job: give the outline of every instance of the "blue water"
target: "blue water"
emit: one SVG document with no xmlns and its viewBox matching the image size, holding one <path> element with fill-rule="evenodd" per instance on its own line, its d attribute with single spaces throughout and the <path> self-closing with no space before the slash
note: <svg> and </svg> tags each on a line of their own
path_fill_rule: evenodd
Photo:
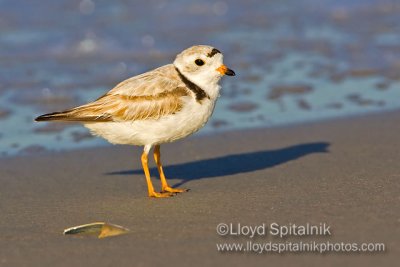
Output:
<svg viewBox="0 0 400 267">
<path fill-rule="evenodd" d="M 0 154 L 4 156 L 104 145 L 107 141 L 91 137 L 87 130 L 78 124 L 48 123 L 34 123 L 33 118 L 44 113 L 66 109 L 95 99 L 124 79 L 172 61 L 177 53 L 193 44 L 211 44 L 224 53 L 226 65 L 235 70 L 238 76 L 224 78 L 222 93 L 213 116 L 199 134 L 238 129 L 276 126 L 374 112 L 380 112 L 400 108 L 400 1 L 384 0 L 345 0 L 223 1 L 169 1 L 165 0 L 143 1 L 46 0 L 40 1 L 0 1 Z"/>
</svg>

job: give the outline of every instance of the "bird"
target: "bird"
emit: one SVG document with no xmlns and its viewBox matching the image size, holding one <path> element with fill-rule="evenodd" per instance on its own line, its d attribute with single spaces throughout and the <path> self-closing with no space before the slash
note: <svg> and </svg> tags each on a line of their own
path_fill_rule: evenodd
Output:
<svg viewBox="0 0 400 267">
<path fill-rule="evenodd" d="M 178 54 L 172 64 L 165 65 L 122 81 L 109 91 L 94 101 L 83 105 L 59 112 L 48 113 L 37 117 L 34 121 L 52 121 L 79 122 L 89 129 L 92 134 L 103 138 L 113 144 L 119 144 L 143 146 L 141 161 L 147 185 L 149 197 L 160 198 L 170 197 L 189 190 L 181 188 L 173 188 L 168 183 L 163 170 L 161 159 L 160 145 L 186 137 L 196 132 L 205 125 L 212 114 L 221 89 L 219 82 L 224 75 L 235 76 L 235 72 L 224 65 L 221 51 L 209 45 L 195 45 L 184 50 Z M 159 173 L 161 184 L 161 191 L 156 192 L 150 178 L 148 163 L 148 155 L 153 147 L 153 155 Z"/>
</svg>

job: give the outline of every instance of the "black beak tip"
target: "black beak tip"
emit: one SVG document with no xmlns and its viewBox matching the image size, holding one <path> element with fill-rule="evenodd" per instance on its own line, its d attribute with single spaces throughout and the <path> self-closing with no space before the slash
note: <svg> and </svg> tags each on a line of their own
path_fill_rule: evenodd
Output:
<svg viewBox="0 0 400 267">
<path fill-rule="evenodd" d="M 234 71 L 230 69 L 228 69 L 225 74 L 229 76 L 235 76 L 236 75 Z"/>
</svg>

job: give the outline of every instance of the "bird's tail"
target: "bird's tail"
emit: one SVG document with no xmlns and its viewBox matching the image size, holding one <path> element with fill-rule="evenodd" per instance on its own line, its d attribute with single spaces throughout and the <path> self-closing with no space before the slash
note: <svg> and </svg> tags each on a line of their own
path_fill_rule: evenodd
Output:
<svg viewBox="0 0 400 267">
<path fill-rule="evenodd" d="M 70 110 L 66 110 L 68 111 L 56 112 L 50 113 L 39 116 L 36 119 L 35 117 L 35 121 L 69 121 L 76 120 L 71 116 L 71 112 Z"/>
<path fill-rule="evenodd" d="M 35 117 L 35 121 L 56 121 L 79 122 L 83 123 L 88 122 L 108 122 L 113 121 L 109 114 L 105 113 L 89 112 L 87 110 L 91 108 L 92 104 L 88 104 L 83 106 L 59 112 L 55 112 L 42 115 L 36 118 Z"/>
<path fill-rule="evenodd" d="M 105 104 L 102 102 L 96 101 L 91 103 L 90 103 L 77 107 L 59 112 L 55 112 L 42 115 L 36 118 L 35 117 L 35 121 L 60 121 L 81 122 L 107 122 L 112 121 L 111 116 L 107 113 L 103 111 Z"/>
</svg>

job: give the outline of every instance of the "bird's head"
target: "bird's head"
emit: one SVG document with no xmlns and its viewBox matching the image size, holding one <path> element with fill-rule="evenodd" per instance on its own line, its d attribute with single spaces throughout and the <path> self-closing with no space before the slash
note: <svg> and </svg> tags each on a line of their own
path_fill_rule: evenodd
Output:
<svg viewBox="0 0 400 267">
<path fill-rule="evenodd" d="M 189 48 L 185 50 L 178 54 L 173 64 L 177 69 L 191 81 L 196 84 L 202 87 L 212 84 L 217 84 L 221 77 L 225 75 L 231 76 L 235 76 L 235 72 L 227 67 L 223 63 L 223 56 L 221 52 L 217 49 L 210 46 L 202 45 L 197 45 Z"/>
</svg>

